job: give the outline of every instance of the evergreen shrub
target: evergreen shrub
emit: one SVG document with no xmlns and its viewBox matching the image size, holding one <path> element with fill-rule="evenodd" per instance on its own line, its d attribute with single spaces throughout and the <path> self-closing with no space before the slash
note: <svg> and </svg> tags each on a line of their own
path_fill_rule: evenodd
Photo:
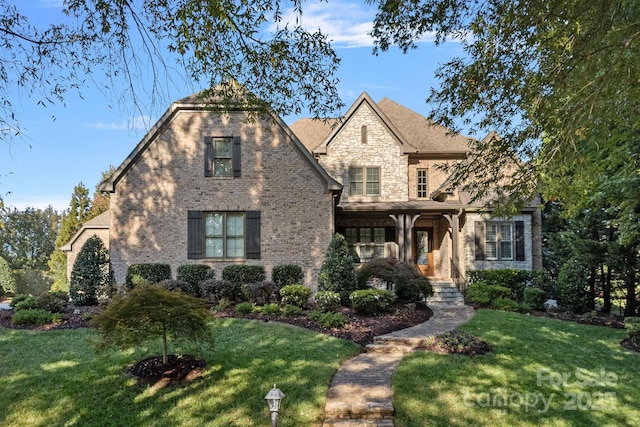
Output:
<svg viewBox="0 0 640 427">
<path fill-rule="evenodd" d="M 547 298 L 547 294 L 544 290 L 536 288 L 530 287 L 532 288 L 525 288 L 524 293 L 524 300 L 523 302 L 533 310 L 544 310 L 544 303 Z"/>
<path fill-rule="evenodd" d="M 348 245 L 344 237 L 340 234 L 336 233 L 332 239 L 325 254 L 325 258 L 319 273 L 318 284 L 318 290 L 336 292 L 340 294 L 342 304 L 347 305 L 350 303 L 349 295 L 357 289 L 357 285 L 355 269 L 352 256 L 349 253 Z"/>
<path fill-rule="evenodd" d="M 488 282 L 478 281 L 473 283 L 467 288 L 466 297 L 467 302 L 475 303 L 485 307 L 490 307 L 493 301 L 499 298 L 510 298 L 512 294 L 511 290 L 507 287 L 492 284 Z"/>
<path fill-rule="evenodd" d="M 397 298 L 396 294 L 392 291 L 377 289 L 365 289 L 352 292 L 350 296 L 351 303 L 356 313 L 363 315 L 370 315 L 380 312 L 387 311 L 396 299 Z"/>
<path fill-rule="evenodd" d="M 268 281 L 263 281 L 244 285 L 242 287 L 243 293 L 247 301 L 255 305 L 261 306 L 272 303 L 279 303 L 279 291 L 276 285 Z"/>
<path fill-rule="evenodd" d="M 627 332 L 631 341 L 635 343 L 636 345 L 640 345 L 640 317 L 626 317 L 624 320 L 624 325 Z"/>
<path fill-rule="evenodd" d="M 32 325 L 36 326 L 48 324 L 54 322 L 54 320 L 62 320 L 61 316 L 56 316 L 52 313 L 42 309 L 23 309 L 15 313 L 12 318 L 12 323 L 17 326 L 28 325 Z"/>
<path fill-rule="evenodd" d="M 113 293 L 115 289 L 115 281 L 109 258 L 108 252 L 101 239 L 95 235 L 88 239 L 82 247 L 74 264 L 70 279 L 70 288 L 69 292 L 72 302 L 76 305 L 80 306 L 97 305 L 99 301 L 108 299 Z"/>
<path fill-rule="evenodd" d="M 282 303 L 287 304 L 294 305 L 304 309 L 307 307 L 308 301 L 312 293 L 311 289 L 310 289 L 303 285 L 299 284 L 294 284 L 290 285 L 287 285 L 280 289 L 280 294 L 282 298 Z"/>
<path fill-rule="evenodd" d="M 225 299 L 232 303 L 237 303 L 242 302 L 245 300 L 241 285 L 225 280 L 207 279 L 200 284 L 200 292 L 201 296 L 213 304 L 218 304 L 221 300 Z"/>
<path fill-rule="evenodd" d="M 340 294 L 335 292 L 327 291 L 318 291 L 314 297 L 315 309 L 321 312 L 332 312 L 337 310 L 340 306 L 341 301 Z"/>
<path fill-rule="evenodd" d="M 177 269 L 177 279 L 188 283 L 190 286 L 188 290 L 183 289 L 183 292 L 193 296 L 200 297 L 200 284 L 206 280 L 215 278 L 215 271 L 210 266 L 202 264 L 186 264 L 184 265 L 180 265 Z"/>
<path fill-rule="evenodd" d="M 276 285 L 280 289 L 288 285 L 298 284 L 303 282 L 303 272 L 301 267 L 297 265 L 291 264 L 282 264 L 274 267 L 271 274 L 271 279 Z"/>
<path fill-rule="evenodd" d="M 222 279 L 240 285 L 245 285 L 264 281 L 266 276 L 264 267 L 256 265 L 230 265 L 225 267 L 222 272 Z"/>
<path fill-rule="evenodd" d="M 8 263 L 3 257 L 0 257 L 0 296 L 3 297 L 7 294 L 5 293 L 16 294 L 15 283 L 15 279 Z"/>
<path fill-rule="evenodd" d="M 128 289 L 132 289 L 136 286 L 142 283 L 153 284 L 157 284 L 164 280 L 171 279 L 171 268 L 169 264 L 163 263 L 140 263 L 136 264 L 132 264 L 128 267 L 125 281 L 125 285 Z"/>
<path fill-rule="evenodd" d="M 587 306 L 587 288 L 589 272 L 585 266 L 577 260 L 570 260 L 561 266 L 559 271 L 557 280 L 556 297 L 559 305 L 577 313 L 581 313 L 585 311 Z"/>
<path fill-rule="evenodd" d="M 367 287 L 367 283 L 373 278 L 377 278 L 391 284 L 398 298 L 405 301 L 416 302 L 433 295 L 433 289 L 429 279 L 421 274 L 415 266 L 403 262 L 392 258 L 379 258 L 366 263 L 358 270 L 357 275 L 358 288 L 363 289 Z"/>
<path fill-rule="evenodd" d="M 285 316 L 290 317 L 294 317 L 302 315 L 303 311 L 300 307 L 294 305 L 288 304 L 287 306 L 286 304 L 282 310 L 282 314 Z"/>
<path fill-rule="evenodd" d="M 349 323 L 349 319 L 345 314 L 337 312 L 330 312 L 310 311 L 307 317 L 311 320 L 318 322 L 322 327 L 327 328 L 341 328 Z"/>
<path fill-rule="evenodd" d="M 69 294 L 64 291 L 57 291 L 53 292 L 49 292 L 41 295 L 36 298 L 38 308 L 43 309 L 52 313 L 62 313 L 67 308 L 69 300 Z"/>
</svg>

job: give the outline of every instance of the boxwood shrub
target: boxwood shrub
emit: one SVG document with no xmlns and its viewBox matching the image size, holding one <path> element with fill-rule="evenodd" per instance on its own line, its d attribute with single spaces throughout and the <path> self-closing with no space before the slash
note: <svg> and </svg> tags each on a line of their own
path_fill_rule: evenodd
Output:
<svg viewBox="0 0 640 427">
<path fill-rule="evenodd" d="M 362 290 L 358 290 L 351 293 L 350 298 L 352 306 L 357 313 L 363 315 L 369 315 L 388 310 L 391 305 L 397 298 L 396 294 L 392 291 L 377 289 L 366 289 Z"/>
<path fill-rule="evenodd" d="M 302 283 L 303 279 L 303 272 L 301 267 L 297 265 L 291 264 L 282 264 L 274 267 L 271 274 L 271 279 L 276 285 L 280 289 L 288 285 L 290 285 Z"/>
<path fill-rule="evenodd" d="M 169 264 L 161 263 L 141 263 L 137 264 L 133 264 L 128 267 L 126 277 L 125 284 L 128 289 L 132 289 L 139 283 L 145 281 L 150 284 L 157 284 L 164 280 L 171 279 L 171 268 Z"/>
<path fill-rule="evenodd" d="M 287 304 L 294 305 L 303 309 L 307 308 L 308 301 L 312 293 L 311 289 L 310 289 L 303 285 L 299 284 L 294 284 L 288 285 L 280 289 L 280 294 L 282 298 L 282 303 Z"/>
<path fill-rule="evenodd" d="M 466 297 L 467 302 L 475 303 L 484 306 L 490 306 L 495 299 L 502 298 L 510 298 L 511 294 L 511 289 L 507 288 L 507 287 L 491 284 L 487 282 L 474 282 L 467 288 Z"/>
<path fill-rule="evenodd" d="M 264 281 L 266 276 L 264 267 L 256 265 L 231 265 L 225 267 L 222 272 L 222 279 L 240 285 L 245 285 Z"/>
<path fill-rule="evenodd" d="M 225 280 L 207 279 L 200 284 L 200 290 L 201 296 L 213 304 L 219 304 L 222 300 L 226 300 L 232 303 L 239 303 L 246 300 L 242 291 L 242 286 L 238 284 Z"/>
<path fill-rule="evenodd" d="M 524 293 L 524 304 L 529 307 L 533 310 L 544 310 L 544 303 L 546 300 L 547 294 L 544 290 L 536 288 L 525 288 Z"/>
<path fill-rule="evenodd" d="M 180 265 L 177 269 L 177 279 L 186 282 L 190 284 L 190 290 L 189 294 L 200 298 L 200 284 L 206 280 L 215 278 L 215 271 L 210 266 L 202 264 L 186 264 L 184 265 Z"/>
</svg>

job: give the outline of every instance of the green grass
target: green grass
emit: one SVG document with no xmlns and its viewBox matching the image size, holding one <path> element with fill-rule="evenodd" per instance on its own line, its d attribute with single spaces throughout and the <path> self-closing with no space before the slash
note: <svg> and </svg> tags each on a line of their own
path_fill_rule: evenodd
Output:
<svg viewBox="0 0 640 427">
<path fill-rule="evenodd" d="M 220 426 L 263 426 L 269 424 L 270 417 L 264 397 L 275 382 L 285 394 L 279 425 L 293 427 L 318 425 L 322 417 L 326 392 L 331 378 L 341 361 L 357 353 L 361 349 L 354 344 L 290 326 L 273 322 L 268 323 L 235 319 L 225 319 L 214 322 L 215 345 L 196 348 L 176 348 L 171 351 L 195 354 L 206 359 L 208 366 L 201 378 L 183 385 L 169 387 L 141 386 L 125 374 L 125 369 L 136 361 L 160 353 L 160 343 L 151 347 L 125 351 L 111 351 L 95 355 L 89 340 L 96 337 L 94 331 L 88 329 L 45 331 L 35 331 L 0 329 L 0 426 Z"/>
<path fill-rule="evenodd" d="M 423 352 L 413 354 L 403 360 L 394 374 L 393 383 L 397 427 L 420 426 L 611 426 L 637 426 L 640 419 L 640 355 L 622 348 L 619 344 L 626 335 L 625 331 L 491 310 L 479 310 L 471 321 L 460 328 L 477 335 L 492 346 L 493 353 L 473 358 L 455 355 L 441 355 Z"/>
</svg>

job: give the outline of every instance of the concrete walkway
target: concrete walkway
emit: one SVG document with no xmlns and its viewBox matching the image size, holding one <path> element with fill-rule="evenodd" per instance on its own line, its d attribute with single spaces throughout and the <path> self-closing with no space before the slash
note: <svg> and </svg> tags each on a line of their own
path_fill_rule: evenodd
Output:
<svg viewBox="0 0 640 427">
<path fill-rule="evenodd" d="M 343 363 L 333 378 L 328 392 L 325 406 L 323 427 L 393 427 L 393 398 L 391 386 L 391 379 L 393 372 L 404 356 L 412 351 L 427 338 L 456 328 L 470 320 L 474 314 L 473 308 L 462 305 L 429 305 L 434 314 L 428 321 L 419 325 L 374 338 L 374 343 L 365 347 L 367 351 Z"/>
</svg>

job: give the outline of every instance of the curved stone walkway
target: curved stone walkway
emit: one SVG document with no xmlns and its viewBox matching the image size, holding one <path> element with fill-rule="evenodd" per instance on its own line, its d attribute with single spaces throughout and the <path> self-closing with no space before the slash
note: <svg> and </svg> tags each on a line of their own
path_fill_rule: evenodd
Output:
<svg viewBox="0 0 640 427">
<path fill-rule="evenodd" d="M 428 321 L 412 327 L 374 338 L 374 343 L 366 347 L 366 352 L 344 362 L 334 376 L 330 385 L 325 406 L 323 427 L 393 427 L 393 398 L 391 386 L 391 379 L 393 372 L 404 356 L 412 351 L 427 338 L 453 329 L 469 321 L 475 315 L 472 307 L 461 305 L 441 305 L 429 304 L 434 314 Z"/>
</svg>

